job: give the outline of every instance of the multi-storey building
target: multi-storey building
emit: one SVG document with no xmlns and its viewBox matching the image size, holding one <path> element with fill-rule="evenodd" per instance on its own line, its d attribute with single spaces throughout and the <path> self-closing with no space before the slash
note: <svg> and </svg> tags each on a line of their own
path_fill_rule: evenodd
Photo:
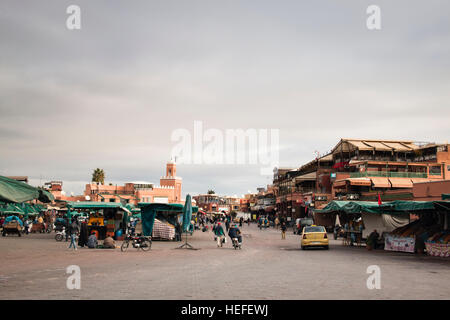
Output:
<svg viewBox="0 0 450 320">
<path fill-rule="evenodd" d="M 380 194 L 383 200 L 413 199 L 413 184 L 431 181 L 441 181 L 450 179 L 450 153 L 448 144 L 416 143 L 409 141 L 341 139 L 328 155 L 319 157 L 297 169 L 286 168 L 274 170 L 274 190 L 276 197 L 276 203 L 277 213 L 281 216 L 294 218 L 303 217 L 309 214 L 311 208 L 322 208 L 330 201 L 334 199 L 349 200 L 362 200 L 375 201 Z"/>
<path fill-rule="evenodd" d="M 380 194 L 385 200 L 408 199 L 413 199 L 412 191 L 413 184 L 423 182 L 449 180 L 450 176 L 450 159 L 449 144 L 421 144 L 408 141 L 362 140 L 342 139 L 332 151 L 335 170 L 331 178 L 332 186 L 332 199 L 369 200 L 374 201 Z"/>
<path fill-rule="evenodd" d="M 196 202 L 197 206 L 202 210 L 208 213 L 214 213 L 223 212 L 228 213 L 237 209 L 233 209 L 233 203 L 235 206 L 235 198 L 227 197 L 223 197 L 216 194 L 202 194 L 192 197 Z M 236 203 L 241 204 L 238 199 Z"/>
</svg>

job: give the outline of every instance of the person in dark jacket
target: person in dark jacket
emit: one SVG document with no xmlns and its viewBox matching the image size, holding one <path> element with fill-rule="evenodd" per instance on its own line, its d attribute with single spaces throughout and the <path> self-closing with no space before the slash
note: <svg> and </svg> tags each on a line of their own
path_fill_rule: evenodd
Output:
<svg viewBox="0 0 450 320">
<path fill-rule="evenodd" d="M 69 219 L 67 217 L 65 226 L 66 228 L 66 237 L 65 241 L 67 242 L 70 236 L 71 232 L 71 223 Z"/>
<path fill-rule="evenodd" d="M 176 225 L 175 232 L 175 236 L 176 236 L 175 240 L 178 241 L 182 241 L 182 227 L 180 223 L 177 223 Z"/>
<path fill-rule="evenodd" d="M 283 223 L 281 225 L 281 231 L 282 239 L 286 239 L 286 233 L 287 227 L 285 222 L 283 220 Z"/>
<path fill-rule="evenodd" d="M 88 229 L 86 221 L 83 221 L 80 228 L 80 234 L 78 244 L 81 247 L 85 247 L 83 246 L 87 245 L 88 238 L 89 232 L 88 234 Z"/>
<path fill-rule="evenodd" d="M 78 226 L 75 221 L 76 220 L 72 219 L 72 222 L 69 229 L 70 231 L 70 237 L 71 241 L 69 247 L 69 249 L 73 247 L 74 250 L 77 250 L 76 242 L 76 238 L 78 234 Z"/>
<path fill-rule="evenodd" d="M 230 227 L 230 220 L 227 216 L 225 224 L 226 226 L 226 230 L 229 231 Z"/>
</svg>

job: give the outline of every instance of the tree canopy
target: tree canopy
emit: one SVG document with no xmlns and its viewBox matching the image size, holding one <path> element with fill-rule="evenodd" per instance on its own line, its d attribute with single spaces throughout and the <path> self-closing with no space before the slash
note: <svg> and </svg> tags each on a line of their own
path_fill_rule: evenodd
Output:
<svg viewBox="0 0 450 320">
<path fill-rule="evenodd" d="M 92 178 L 92 182 L 96 182 L 99 183 L 104 184 L 105 177 L 105 173 L 103 169 L 97 168 L 93 171 Z"/>
</svg>

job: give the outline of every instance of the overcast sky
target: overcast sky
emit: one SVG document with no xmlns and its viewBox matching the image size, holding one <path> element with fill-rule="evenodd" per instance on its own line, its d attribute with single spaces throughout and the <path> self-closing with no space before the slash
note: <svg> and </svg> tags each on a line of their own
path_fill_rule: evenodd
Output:
<svg viewBox="0 0 450 320">
<path fill-rule="evenodd" d="M 343 137 L 445 142 L 450 138 L 450 1 L 340 1 L 190 0 L 128 1 L 122 0 L 32 1 L 2 0 L 0 6 L 0 175 L 28 175 L 34 185 L 51 180 L 63 180 L 65 192 L 81 193 L 94 168 L 104 168 L 107 182 L 118 184 L 129 181 L 142 180 L 158 183 L 174 145 L 170 134 L 181 127 L 192 131 L 195 119 L 201 121 L 206 129 L 280 129 L 280 166 L 297 167 L 315 158 L 314 151 L 327 152 Z M 259 165 L 180 165 L 177 174 L 183 178 L 183 194 L 204 192 L 211 188 L 222 194 L 239 195 L 271 182 L 271 177 L 261 175 Z M 381 30 L 371 31 L 366 28 L 366 9 L 371 3 L 381 7 Z M 81 30 L 68 30 L 66 9 L 71 3 L 81 7 Z"/>
</svg>

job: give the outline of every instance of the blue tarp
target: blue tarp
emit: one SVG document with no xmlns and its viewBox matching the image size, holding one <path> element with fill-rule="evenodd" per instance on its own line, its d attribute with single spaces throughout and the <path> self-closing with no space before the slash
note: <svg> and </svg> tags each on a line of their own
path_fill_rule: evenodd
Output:
<svg viewBox="0 0 450 320">
<path fill-rule="evenodd" d="M 23 226 L 23 222 L 16 216 L 7 216 L 9 217 L 5 218 L 4 224 L 6 224 L 10 222 L 16 220 L 14 221 L 18 221 L 21 226 Z"/>
</svg>

